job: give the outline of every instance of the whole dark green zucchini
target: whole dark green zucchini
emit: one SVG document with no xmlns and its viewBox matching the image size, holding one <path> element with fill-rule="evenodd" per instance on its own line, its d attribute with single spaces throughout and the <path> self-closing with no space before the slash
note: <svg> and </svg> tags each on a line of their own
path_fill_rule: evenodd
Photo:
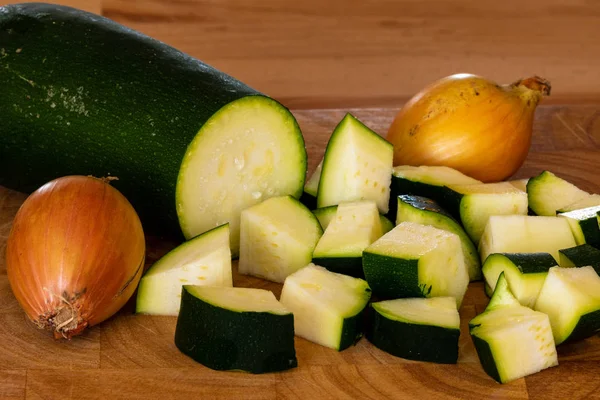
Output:
<svg viewBox="0 0 600 400">
<path fill-rule="evenodd" d="M 191 237 L 225 222 L 231 222 L 232 236 L 236 236 L 240 210 L 269 196 L 288 194 L 299 197 L 302 191 L 306 166 L 306 153 L 301 133 L 294 118 L 285 107 L 229 76 L 167 45 L 105 18 L 65 6 L 31 3 L 0 7 L 0 185 L 28 193 L 55 177 L 76 174 L 119 177 L 113 184 L 132 202 L 146 227 L 163 235 L 179 232 L 178 215 L 185 237 Z M 231 241 L 236 247 L 237 237 Z"/>
</svg>

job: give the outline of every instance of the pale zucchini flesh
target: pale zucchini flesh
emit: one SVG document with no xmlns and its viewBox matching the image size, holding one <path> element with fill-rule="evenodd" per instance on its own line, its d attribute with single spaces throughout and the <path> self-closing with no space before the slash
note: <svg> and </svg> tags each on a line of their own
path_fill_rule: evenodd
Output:
<svg viewBox="0 0 600 400">
<path fill-rule="evenodd" d="M 469 278 L 472 281 L 481 279 L 481 266 L 478 253 L 475 245 L 458 222 L 453 217 L 448 214 L 434 201 L 420 196 L 404 195 L 399 195 L 397 209 L 396 224 L 403 222 L 413 222 L 432 226 L 455 234 L 459 236 L 464 257 L 464 261 L 468 270 Z"/>
<path fill-rule="evenodd" d="M 479 246 L 479 252 L 483 263 L 488 255 L 494 253 L 550 253 L 557 261 L 559 257 L 559 250 L 575 246 L 576 243 L 568 223 L 565 218 L 537 216 L 511 215 L 507 216 L 490 216 Z"/>
<path fill-rule="evenodd" d="M 238 269 L 241 274 L 252 275 L 276 282 L 282 283 L 287 276 L 310 263 L 315 246 L 322 234 L 322 230 L 317 219 L 307 208 L 294 198 L 289 196 L 271 198 L 242 212 L 241 217 L 241 228 L 240 255 Z"/>
<path fill-rule="evenodd" d="M 320 179 L 321 175 L 323 160 L 321 160 L 313 173 L 306 183 L 304 188 L 304 192 L 316 198 L 317 196 Z"/>
<path fill-rule="evenodd" d="M 538 215 L 543 216 L 555 216 L 556 212 L 564 207 L 587 198 L 591 195 L 571 183 L 559 177 L 548 171 L 544 171 L 539 175 L 530 179 L 527 184 L 527 191 L 529 203 L 529 207 Z"/>
<path fill-rule="evenodd" d="M 313 264 L 309 264 L 287 278 L 283 284 L 280 302 L 294 314 L 294 326 L 296 335 L 323 346 L 341 351 L 351 345 L 362 336 L 360 317 L 371 296 L 371 291 L 367 282 L 361 279 L 331 272 L 324 268 Z"/>
<path fill-rule="evenodd" d="M 332 271 L 358 277 L 363 277 L 361 258 L 363 250 L 376 240 L 383 235 L 379 214 L 376 204 L 370 201 L 341 203 L 338 207 L 335 215 L 317 244 L 312 255 L 313 263 L 323 266 Z"/>
<path fill-rule="evenodd" d="M 317 218 L 324 232 L 326 230 L 329 224 L 334 217 L 337 211 L 337 205 L 315 209 L 311 211 Z M 383 234 L 387 233 L 394 228 L 395 224 L 385 216 L 379 215 L 381 225 Z"/>
<path fill-rule="evenodd" d="M 467 233 L 476 245 L 478 244 L 485 227 L 490 216 L 495 215 L 526 215 L 528 210 L 528 202 L 526 193 L 516 188 L 508 182 L 502 182 L 498 183 L 494 183 L 467 185 L 451 185 L 447 187 L 454 192 L 454 196 L 460 197 L 459 213 L 462 225 Z"/>
<path fill-rule="evenodd" d="M 270 197 L 289 195 L 299 198 L 302 193 L 306 172 L 306 151 L 300 130 L 293 116 L 282 106 L 273 100 L 264 97 L 250 96 L 230 103 L 213 115 L 202 127 L 190 145 L 182 161 L 176 187 L 176 205 L 181 229 L 187 239 L 229 222 L 231 232 L 230 239 L 232 255 L 238 256 L 240 219 L 241 211 Z"/>
<path fill-rule="evenodd" d="M 387 213 L 390 193 L 390 185 L 393 160 L 393 146 L 348 113 L 335 129 L 328 143 L 323 162 L 317 197 L 317 208 L 340 204 L 342 202 L 362 200 L 368 200 L 375 201 L 381 213 Z"/>
<path fill-rule="evenodd" d="M 567 268 L 555 267 L 551 268 L 535 305 L 535 309 L 548 315 L 552 326 L 552 330 L 556 344 L 587 338 L 600 331 L 600 278 L 591 266 L 575 268 Z"/>
<path fill-rule="evenodd" d="M 229 226 L 225 224 L 202 234 L 184 243 L 165 255 L 153 265 L 143 276 L 138 287 L 136 306 L 136 313 L 163 315 L 178 315 L 180 307 L 182 289 L 182 285 L 201 285 L 225 287 L 232 287 L 232 279 L 231 253 L 229 247 Z"/>
<path fill-rule="evenodd" d="M 557 211 L 562 213 L 567 212 L 579 210 L 592 207 L 600 206 L 600 195 L 596 194 L 590 194 L 590 195 L 563 207 Z"/>
<path fill-rule="evenodd" d="M 558 214 L 559 217 L 566 218 L 572 230 L 572 232 L 578 245 L 589 244 L 600 249 L 600 229 L 597 217 L 597 213 L 600 212 L 600 205 L 587 208 L 564 212 Z"/>
</svg>

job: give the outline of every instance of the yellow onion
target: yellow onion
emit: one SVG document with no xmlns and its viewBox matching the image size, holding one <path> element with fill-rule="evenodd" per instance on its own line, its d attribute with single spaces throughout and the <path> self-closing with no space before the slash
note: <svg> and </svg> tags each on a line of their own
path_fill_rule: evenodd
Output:
<svg viewBox="0 0 600 400">
<path fill-rule="evenodd" d="M 126 198 L 105 179 L 80 176 L 69 176 L 50 181 L 28 197 L 19 210 L 15 218 L 7 241 L 6 258 L 8 276 L 13 293 L 29 318 L 40 328 L 52 331 L 55 337 L 69 338 L 82 332 L 86 327 L 96 325 L 113 315 L 126 303 L 136 288 L 142 274 L 145 256 L 145 241 L 141 223 L 135 211 Z"/>
<path fill-rule="evenodd" d="M 499 85 L 485 78 L 468 74 L 457 74 L 438 80 L 414 96 L 397 114 L 386 137 L 394 146 L 394 165 L 439 165 L 451 167 L 484 182 L 493 182 L 506 179 L 518 170 L 527 156 L 531 141 L 534 112 L 542 97 L 550 94 L 551 84 L 544 79 L 536 76 L 507 85 Z"/>
</svg>

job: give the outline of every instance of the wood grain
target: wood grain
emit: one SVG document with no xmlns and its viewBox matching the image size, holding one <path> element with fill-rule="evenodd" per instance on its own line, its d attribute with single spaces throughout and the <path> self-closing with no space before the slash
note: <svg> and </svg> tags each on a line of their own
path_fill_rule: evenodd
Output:
<svg viewBox="0 0 600 400">
<path fill-rule="evenodd" d="M 98 399 L 171 399 L 202 398 L 287 399 L 316 398 L 408 399 L 417 398 L 506 399 L 597 398 L 597 376 L 600 372 L 600 336 L 558 347 L 560 366 L 501 386 L 487 376 L 481 367 L 467 328 L 468 321 L 484 309 L 488 301 L 480 281 L 470 285 L 461 308 L 461 331 L 458 365 L 440 365 L 411 361 L 392 356 L 374 347 L 365 339 L 341 353 L 298 338 L 295 342 L 299 367 L 282 373 L 259 375 L 213 371 L 198 364 L 179 352 L 173 344 L 176 318 L 133 315 L 133 299 L 114 317 L 69 342 L 53 340 L 49 334 L 39 331 L 27 320 L 10 291 L 4 257 L 0 257 L 0 399 L 52 399 L 75 398 Z M 600 106 L 543 106 L 537 111 L 531 153 L 516 177 L 528 177 L 548 168 L 590 191 L 600 193 L 600 177 L 597 172 L 600 155 Z M 294 112 L 305 135 L 311 170 L 321 157 L 329 134 L 346 112 L 350 111 L 378 132 L 384 133 L 396 112 L 395 108 L 382 109 L 302 110 Z M 0 187 L 0 250 L 3 255 L 11 222 L 25 195 Z M 238 274 L 234 269 L 235 286 L 269 288 L 279 297 L 281 285 Z M 152 263 L 175 245 L 149 237 L 148 242 L 148 264 Z"/>
<path fill-rule="evenodd" d="M 548 100 L 555 103 L 600 101 L 600 3 L 596 0 L 514 0 L 492 1 L 462 0 L 445 1 L 383 0 L 370 1 L 320 0 L 176 0 L 53 0 L 101 14 L 170 44 L 236 77 L 293 108 L 309 108 L 398 106 L 429 82 L 453 73 L 468 72 L 479 74 L 504 83 L 535 74 L 543 76 L 553 82 L 553 94 Z"/>
</svg>

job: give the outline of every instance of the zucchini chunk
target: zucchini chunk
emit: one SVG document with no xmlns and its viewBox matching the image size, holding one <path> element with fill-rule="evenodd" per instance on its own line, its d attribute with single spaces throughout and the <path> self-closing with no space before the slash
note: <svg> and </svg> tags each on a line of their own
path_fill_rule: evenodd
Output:
<svg viewBox="0 0 600 400">
<path fill-rule="evenodd" d="M 447 202 L 454 205 L 450 212 L 460 216 L 460 220 L 465 230 L 474 243 L 478 244 L 485 227 L 490 216 L 495 215 L 527 215 L 528 207 L 527 194 L 506 182 L 494 183 L 466 185 L 448 185 Z"/>
<path fill-rule="evenodd" d="M 434 200 L 443 207 L 447 207 L 446 196 L 449 192 L 445 185 L 460 185 L 481 184 L 482 182 L 473 178 L 469 177 L 458 171 L 449 167 L 441 166 L 412 166 L 402 165 L 393 168 L 390 193 L 390 200 L 388 216 L 393 222 L 396 218 L 397 204 L 396 197 L 403 194 L 420 196 Z M 460 215 L 453 215 L 454 218 L 459 219 Z"/>
<path fill-rule="evenodd" d="M 580 267 L 587 266 L 592 266 L 597 273 L 600 274 L 600 250 L 588 244 L 585 244 L 570 248 L 559 250 L 559 265 L 564 268 Z"/>
<path fill-rule="evenodd" d="M 181 309 L 177 321 L 175 335 L 175 344 L 181 352 L 207 367 L 216 370 L 237 370 L 255 373 L 263 373 L 286 370 L 297 366 L 294 342 L 294 318 L 291 312 L 278 302 L 272 292 L 263 289 L 245 288 L 227 288 L 185 285 L 182 290 Z"/>
<path fill-rule="evenodd" d="M 337 207 L 337 212 L 317 244 L 312 255 L 312 262 L 326 268 L 331 271 L 357 277 L 364 277 L 362 266 L 362 256 L 363 250 L 383 235 L 379 214 L 376 204 L 370 200 L 358 202 L 342 203 Z"/>
<path fill-rule="evenodd" d="M 476 248 L 472 241 L 457 221 L 434 201 L 420 196 L 404 195 L 399 195 L 398 200 L 396 224 L 403 222 L 413 222 L 431 226 L 456 234 L 460 240 L 465 262 L 469 275 L 469 279 L 473 281 L 481 279 L 481 266 L 478 253 Z"/>
<path fill-rule="evenodd" d="M 324 232 L 337 213 L 337 205 L 335 206 L 330 206 L 316 209 L 312 211 L 317 218 Z M 379 215 L 381 225 L 383 234 L 387 233 L 394 228 L 395 224 L 386 217 L 382 215 Z"/>
<path fill-rule="evenodd" d="M 229 233 L 229 224 L 224 224 L 185 242 L 169 252 L 149 268 L 142 278 L 138 287 L 136 306 L 136 313 L 163 315 L 178 315 L 180 307 L 182 288 L 183 284 L 194 285 L 221 286 L 232 287 L 232 272 Z"/>
<path fill-rule="evenodd" d="M 581 245 L 586 243 L 600 249 L 600 230 L 597 217 L 597 213 L 600 212 L 600 205 L 577 210 L 559 213 L 558 216 L 564 218 L 568 221 L 577 244 Z"/>
<path fill-rule="evenodd" d="M 479 252 L 483 263 L 488 255 L 494 253 L 550 253 L 558 263 L 559 256 L 558 251 L 565 248 L 574 247 L 576 243 L 568 223 L 565 218 L 536 216 L 510 215 L 506 216 L 490 216 L 479 245 Z"/>
<path fill-rule="evenodd" d="M 582 199 L 563 207 L 557 211 L 560 213 L 563 213 L 571 211 L 580 210 L 586 208 L 594 207 L 596 206 L 600 206 L 600 195 L 596 194 L 590 194 L 590 195 Z"/>
<path fill-rule="evenodd" d="M 302 204 L 291 196 L 284 196 L 271 198 L 242 212 L 241 221 L 241 232 L 240 255 L 238 269 L 241 274 L 257 276 L 275 282 L 282 283 L 288 275 L 307 265 L 312 260 L 312 254 L 317 243 L 322 234 L 321 226 L 315 216 Z"/>
<path fill-rule="evenodd" d="M 382 215 L 387 213 L 390 193 L 390 185 L 393 160 L 393 146 L 350 114 L 347 114 L 335 129 L 330 138 L 324 156 L 317 197 L 317 204 L 319 208 L 351 201 L 366 200 L 375 201 Z"/>
<path fill-rule="evenodd" d="M 540 371 L 547 368 L 558 365 L 556 348 L 548 315 L 533 310 L 520 304 L 510 291 L 503 272 L 501 273 L 491 300 L 484 312 L 469 321 L 470 333 L 479 358 L 483 368 L 488 375 L 500 383 L 505 383 Z"/>
<path fill-rule="evenodd" d="M 460 239 L 456 234 L 432 227 L 410 222 L 402 222 L 389 232 L 376 241 L 363 252 L 363 268 L 366 279 L 377 296 L 388 299 L 414 297 L 443 297 L 450 296 L 455 298 L 457 305 L 461 303 L 469 282 L 469 277 L 464 261 Z"/>
<path fill-rule="evenodd" d="M 554 267 L 550 269 L 534 308 L 548 315 L 551 323 L 555 341 L 557 345 L 564 342 L 580 340 L 594 335 L 600 331 L 600 278 L 591 266 L 575 268 L 568 268 Z"/>
<path fill-rule="evenodd" d="M 331 272 L 324 268 L 310 264 L 286 278 L 281 293 L 281 303 L 294 314 L 294 326 L 296 335 L 318 344 L 340 351 L 354 344 L 362 335 L 361 316 L 371 297 L 371 291 L 367 282 L 361 279 Z"/>
<path fill-rule="evenodd" d="M 591 195 L 565 180 L 548 171 L 543 171 L 541 174 L 530 179 L 527 184 L 527 190 L 529 206 L 537 215 L 544 216 L 554 216 L 559 209 L 584 199 Z"/>
<path fill-rule="evenodd" d="M 460 333 L 460 321 L 455 299 L 451 297 L 437 297 L 433 298 L 411 298 L 390 300 L 371 303 L 372 311 L 367 336 L 368 340 L 380 349 L 395 356 L 413 360 L 452 364 L 457 362 L 458 356 L 458 344 Z"/>
<path fill-rule="evenodd" d="M 532 308 L 533 307 L 550 268 L 557 265 L 555 259 L 548 253 L 496 253 L 488 255 L 482 268 L 486 284 L 486 292 L 490 293 L 494 291 L 500 274 L 503 273 L 511 291 L 517 299 L 521 305 Z"/>
</svg>

